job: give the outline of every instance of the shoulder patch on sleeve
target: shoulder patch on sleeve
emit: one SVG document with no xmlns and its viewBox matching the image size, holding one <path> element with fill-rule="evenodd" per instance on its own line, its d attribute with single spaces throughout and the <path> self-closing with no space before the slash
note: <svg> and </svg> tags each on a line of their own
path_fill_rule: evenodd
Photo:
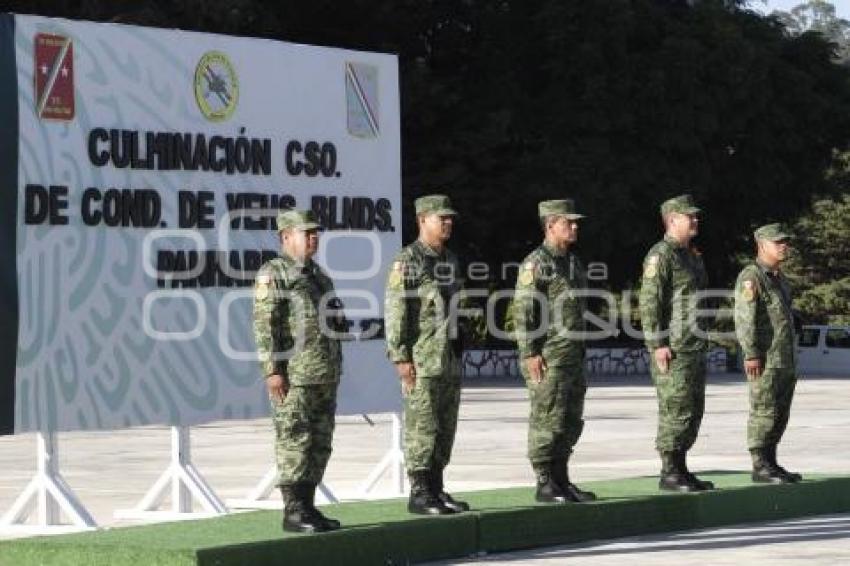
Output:
<svg viewBox="0 0 850 566">
<path fill-rule="evenodd" d="M 259 300 L 263 300 L 267 298 L 269 293 L 269 287 L 271 283 L 271 276 L 267 274 L 261 274 L 257 276 L 255 284 L 255 297 Z"/>
<path fill-rule="evenodd" d="M 742 283 L 741 297 L 746 301 L 749 302 L 753 301 L 758 295 L 758 287 L 755 281 L 750 279 L 745 279 Z"/>
<path fill-rule="evenodd" d="M 400 260 L 393 261 L 390 271 L 388 281 L 388 285 L 391 287 L 398 287 L 402 285 L 405 269 L 405 265 L 404 261 Z"/>
<path fill-rule="evenodd" d="M 647 258 L 645 264 L 643 273 L 643 277 L 649 279 L 654 278 L 657 274 L 658 270 L 659 256 L 658 254 L 653 254 Z"/>
<path fill-rule="evenodd" d="M 533 260 L 529 260 L 524 262 L 520 269 L 520 272 L 518 277 L 518 281 L 521 285 L 526 286 L 530 285 L 534 282 L 536 269 L 536 264 Z"/>
</svg>

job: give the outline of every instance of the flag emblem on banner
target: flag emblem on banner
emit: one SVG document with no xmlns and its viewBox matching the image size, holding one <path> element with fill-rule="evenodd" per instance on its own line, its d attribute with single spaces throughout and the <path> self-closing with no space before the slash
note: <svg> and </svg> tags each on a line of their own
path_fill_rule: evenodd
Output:
<svg viewBox="0 0 850 566">
<path fill-rule="evenodd" d="M 354 136 L 364 138 L 376 138 L 379 133 L 379 127 L 378 70 L 375 66 L 357 63 L 347 62 L 345 66 L 346 84 L 347 126 L 348 132 Z"/>
<path fill-rule="evenodd" d="M 59 35 L 40 33 L 35 36 L 34 66 L 35 101 L 37 114 L 41 119 L 60 120 L 68 121 L 73 119 L 75 114 L 74 86 L 73 44 L 70 38 Z"/>
</svg>

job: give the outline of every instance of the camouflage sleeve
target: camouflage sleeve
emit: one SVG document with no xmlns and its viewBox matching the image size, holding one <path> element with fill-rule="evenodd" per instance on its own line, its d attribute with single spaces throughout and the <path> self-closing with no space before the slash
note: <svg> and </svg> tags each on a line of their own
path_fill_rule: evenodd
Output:
<svg viewBox="0 0 850 566">
<path fill-rule="evenodd" d="M 542 349 L 539 339 L 532 336 L 533 332 L 538 329 L 540 322 L 540 306 L 537 297 L 540 290 L 540 280 L 538 276 L 538 267 L 534 260 L 528 258 L 520 267 L 513 304 L 513 313 L 517 346 L 521 359 L 541 354 Z"/>
<path fill-rule="evenodd" d="M 282 344 L 277 344 L 275 338 L 279 333 L 274 331 L 274 326 L 284 324 L 285 318 L 282 314 L 284 298 L 280 296 L 279 281 L 275 278 L 271 269 L 265 266 L 258 272 L 255 280 L 253 313 L 254 321 L 254 334 L 263 378 L 273 374 L 286 375 L 287 367 L 287 360 L 274 360 L 275 353 L 285 352 Z"/>
<path fill-rule="evenodd" d="M 661 328 L 664 316 L 664 305 L 670 300 L 669 293 L 669 270 L 666 259 L 660 253 L 650 253 L 644 262 L 642 281 L 639 297 L 641 323 L 647 347 L 652 350 L 669 345 L 667 329 Z"/>
<path fill-rule="evenodd" d="M 393 363 L 412 362 L 412 355 L 408 332 L 408 314 L 407 301 L 405 295 L 406 288 L 405 283 L 405 261 L 397 257 L 390 269 L 386 286 L 384 317 L 385 321 L 385 337 L 388 357 Z"/>
<path fill-rule="evenodd" d="M 736 283 L 735 294 L 735 305 L 734 312 L 736 336 L 743 352 L 744 359 L 753 359 L 762 357 L 764 353 L 759 350 L 757 346 L 756 318 L 759 288 L 756 276 L 752 273 L 745 270 L 740 274 Z"/>
</svg>

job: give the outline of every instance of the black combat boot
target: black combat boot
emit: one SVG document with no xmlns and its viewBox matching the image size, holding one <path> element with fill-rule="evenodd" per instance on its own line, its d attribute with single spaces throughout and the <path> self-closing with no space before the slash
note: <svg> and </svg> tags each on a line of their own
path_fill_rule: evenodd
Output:
<svg viewBox="0 0 850 566">
<path fill-rule="evenodd" d="M 431 472 L 432 491 L 443 505 L 455 513 L 468 512 L 470 508 L 467 502 L 456 500 L 448 493 L 444 490 L 443 469 L 439 468 L 433 468 Z"/>
<path fill-rule="evenodd" d="M 432 490 L 430 472 L 422 470 L 409 473 L 410 487 L 410 493 L 408 505 L 408 510 L 410 513 L 426 515 L 442 515 L 454 513 L 451 509 L 444 505 Z"/>
<path fill-rule="evenodd" d="M 315 493 L 317 488 L 316 484 L 309 483 L 305 489 L 307 494 L 307 502 L 311 511 L 319 516 L 325 523 L 327 527 L 327 530 L 336 530 L 340 528 L 341 524 L 338 520 L 325 516 L 315 505 Z"/>
<path fill-rule="evenodd" d="M 778 464 L 776 452 L 777 452 L 777 446 L 775 444 L 764 448 L 770 463 L 784 475 L 794 483 L 802 482 L 802 474 L 791 472 L 787 470 L 782 466 Z"/>
<path fill-rule="evenodd" d="M 713 490 L 714 486 L 713 482 L 705 480 L 701 480 L 689 471 L 686 461 L 686 451 L 678 451 L 674 453 L 680 470 L 684 473 L 689 483 L 694 487 L 696 491 L 702 491 Z"/>
<path fill-rule="evenodd" d="M 568 462 L 568 458 L 561 458 L 553 461 L 552 466 L 553 475 L 556 482 L 564 494 L 570 501 L 577 502 L 587 502 L 597 500 L 595 493 L 588 491 L 582 490 L 570 481 L 569 477 Z"/>
<path fill-rule="evenodd" d="M 662 466 L 659 483 L 659 489 L 668 491 L 689 492 L 697 491 L 696 486 L 689 481 L 685 473 L 680 467 L 680 463 L 675 452 L 661 452 Z"/>
<path fill-rule="evenodd" d="M 750 450 L 753 464 L 753 470 L 751 476 L 753 482 L 760 483 L 772 483 L 776 484 L 789 483 L 793 483 L 793 480 L 785 474 L 774 464 L 771 461 L 768 448 Z"/>
<path fill-rule="evenodd" d="M 536 483 L 535 501 L 546 503 L 556 503 L 560 504 L 572 501 L 566 495 L 556 480 L 553 473 L 553 466 L 551 463 L 534 466 L 537 482 Z"/>
<path fill-rule="evenodd" d="M 308 533 L 321 532 L 328 530 L 327 525 L 316 512 L 311 511 L 310 507 L 306 500 L 307 494 L 302 484 L 298 483 L 291 486 L 282 486 L 280 487 L 284 502 L 284 515 L 282 525 L 283 531 Z"/>
</svg>

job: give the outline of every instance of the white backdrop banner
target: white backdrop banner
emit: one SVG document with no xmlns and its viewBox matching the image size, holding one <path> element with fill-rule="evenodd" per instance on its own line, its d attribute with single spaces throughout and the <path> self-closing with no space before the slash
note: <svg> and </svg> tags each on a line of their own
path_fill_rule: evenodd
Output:
<svg viewBox="0 0 850 566">
<path fill-rule="evenodd" d="M 0 288 L 4 311 L 17 333 L 14 370 L 6 359 L 2 386 L 6 409 L 4 433 L 40 430 L 108 429 L 151 424 L 191 425 L 217 419 L 248 418 L 268 414 L 268 403 L 254 349 L 251 312 L 253 276 L 261 264 L 279 251 L 273 213 L 282 207 L 313 208 L 324 227 L 318 261 L 334 280 L 352 326 L 346 342 L 339 408 L 341 414 L 395 411 L 400 407 L 400 394 L 379 333 L 386 269 L 401 243 L 398 65 L 396 56 L 198 33 L 2 14 L 0 78 L 17 96 L 0 111 L 17 139 L 16 179 L 5 176 L 0 209 L 14 207 L 14 242 L 3 241 L 5 258 L 14 250 L 17 277 Z M 15 123 L 6 117 L 15 108 Z"/>
</svg>

